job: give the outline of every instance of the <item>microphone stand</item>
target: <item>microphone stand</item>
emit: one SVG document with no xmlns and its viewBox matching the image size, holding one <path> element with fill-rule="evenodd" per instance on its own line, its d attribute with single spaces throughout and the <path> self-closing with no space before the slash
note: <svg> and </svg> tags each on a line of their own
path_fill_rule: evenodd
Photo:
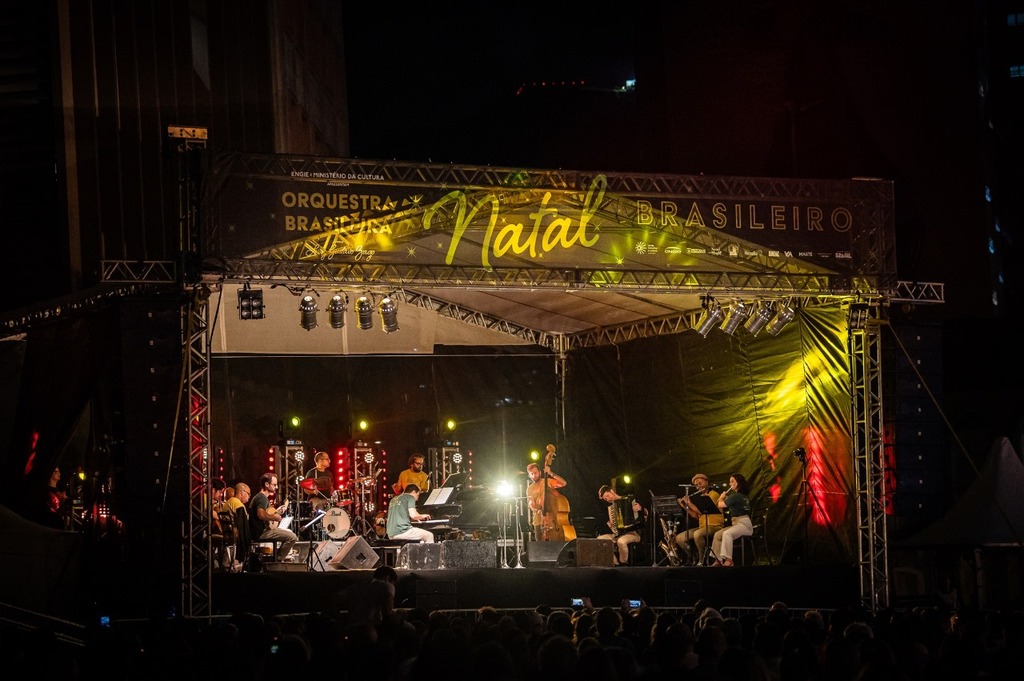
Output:
<svg viewBox="0 0 1024 681">
<path fill-rule="evenodd" d="M 324 571 L 324 567 L 320 558 L 318 548 L 311 539 L 309 549 L 307 553 L 307 572 L 313 571 L 313 557 L 316 553 L 316 559 L 320 565 L 321 571 Z M 322 518 L 326 513 L 322 509 L 318 509 L 316 515 L 307 523 L 300 528 L 300 531 L 305 531 Z"/>
<path fill-rule="evenodd" d="M 514 498 L 515 506 L 515 538 L 514 542 L 515 556 L 515 569 L 525 569 L 522 559 L 522 555 L 525 551 L 523 525 L 522 527 L 523 501 L 527 498 L 524 496 Z"/>
<path fill-rule="evenodd" d="M 682 508 L 685 521 L 686 542 L 692 541 L 691 528 L 691 516 L 688 508 Z M 684 483 L 677 486 L 684 488 L 684 497 L 689 497 L 692 491 L 695 486 L 691 484 L 686 484 Z M 690 558 L 690 553 L 688 547 L 683 546 L 682 548 L 686 558 Z M 698 520 L 698 528 L 699 526 L 699 518 Z"/>
</svg>

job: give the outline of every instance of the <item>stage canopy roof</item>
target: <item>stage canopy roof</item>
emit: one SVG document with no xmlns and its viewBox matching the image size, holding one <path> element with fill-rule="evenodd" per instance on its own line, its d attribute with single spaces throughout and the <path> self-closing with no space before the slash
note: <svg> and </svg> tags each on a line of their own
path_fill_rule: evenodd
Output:
<svg viewBox="0 0 1024 681">
<path fill-rule="evenodd" d="M 710 297 L 728 312 L 736 303 L 784 301 L 796 305 L 884 298 L 896 288 L 892 182 L 877 179 L 815 180 L 609 173 L 464 166 L 226 153 L 212 157 L 205 187 L 202 277 L 217 288 L 218 320 L 211 347 L 216 354 L 334 354 L 431 353 L 435 345 L 540 345 L 556 351 L 690 329 Z M 355 328 L 354 302 L 366 293 L 375 306 L 387 295 L 397 304 L 401 333 L 389 333 L 371 333 Z M 259 323 L 239 318 L 237 291 L 247 286 L 263 295 L 266 317 Z M 345 326 L 339 330 L 327 324 L 327 302 L 339 291 L 347 301 Z M 307 331 L 300 327 L 299 301 L 311 294 L 317 308 L 317 328 Z"/>
</svg>

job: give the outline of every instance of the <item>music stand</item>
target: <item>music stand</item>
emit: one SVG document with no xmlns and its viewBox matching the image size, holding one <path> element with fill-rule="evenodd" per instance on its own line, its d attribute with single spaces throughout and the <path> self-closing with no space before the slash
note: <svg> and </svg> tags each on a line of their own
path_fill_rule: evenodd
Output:
<svg viewBox="0 0 1024 681">
<path fill-rule="evenodd" d="M 698 519 L 698 529 L 702 521 L 704 525 L 705 535 L 704 539 L 705 543 L 703 554 L 701 557 L 702 564 L 706 564 L 709 554 L 713 538 L 706 535 L 708 524 L 707 516 L 713 514 L 721 515 L 722 511 L 718 507 L 716 502 L 707 493 L 695 496 L 690 496 L 689 501 L 697 510 L 700 516 Z"/>
<path fill-rule="evenodd" d="M 657 527 L 662 516 L 668 516 L 671 518 L 678 513 L 680 507 L 676 496 L 671 494 L 667 495 L 655 495 L 653 491 L 649 491 L 651 496 L 651 509 L 652 519 L 650 533 L 650 542 L 653 548 L 658 545 L 657 538 Z M 652 566 L 656 567 L 662 563 L 662 560 L 658 560 L 656 550 L 652 548 L 653 560 Z M 673 532 L 671 537 L 667 536 L 663 538 L 667 541 L 675 542 L 675 533 Z"/>
<path fill-rule="evenodd" d="M 468 471 L 462 471 L 460 472 L 452 473 L 445 479 L 440 487 L 444 488 L 461 487 L 467 482 L 469 474 Z"/>
<path fill-rule="evenodd" d="M 309 541 L 309 548 L 306 559 L 308 572 L 313 571 L 313 555 L 316 554 L 317 561 L 320 563 L 321 571 L 325 571 L 317 549 L 317 543 L 311 539 Z M 317 509 L 312 519 L 307 523 L 299 528 L 300 532 L 303 532 L 322 519 L 321 518 L 327 514 L 323 509 Z"/>
</svg>

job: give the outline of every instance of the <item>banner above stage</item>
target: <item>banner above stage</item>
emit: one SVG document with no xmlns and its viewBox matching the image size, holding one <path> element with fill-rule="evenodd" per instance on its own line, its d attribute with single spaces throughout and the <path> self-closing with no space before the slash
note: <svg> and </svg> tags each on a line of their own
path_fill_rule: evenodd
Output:
<svg viewBox="0 0 1024 681">
<path fill-rule="evenodd" d="M 517 267 L 660 270 L 817 272 L 895 280 L 892 182 L 880 180 L 803 180 L 558 171 L 318 158 L 223 154 L 214 159 L 207 189 L 204 255 L 294 261 L 358 261 L 387 264 Z"/>
</svg>

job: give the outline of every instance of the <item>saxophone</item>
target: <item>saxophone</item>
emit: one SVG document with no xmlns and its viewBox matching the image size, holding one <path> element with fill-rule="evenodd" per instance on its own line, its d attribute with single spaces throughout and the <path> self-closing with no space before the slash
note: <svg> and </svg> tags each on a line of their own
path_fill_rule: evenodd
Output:
<svg viewBox="0 0 1024 681">
<path fill-rule="evenodd" d="M 675 539 L 676 535 L 674 525 L 670 527 L 668 523 L 663 517 L 659 517 L 664 539 L 659 544 L 659 548 L 664 551 L 671 566 L 678 566 L 682 562 L 677 553 L 677 547 Z"/>
</svg>

